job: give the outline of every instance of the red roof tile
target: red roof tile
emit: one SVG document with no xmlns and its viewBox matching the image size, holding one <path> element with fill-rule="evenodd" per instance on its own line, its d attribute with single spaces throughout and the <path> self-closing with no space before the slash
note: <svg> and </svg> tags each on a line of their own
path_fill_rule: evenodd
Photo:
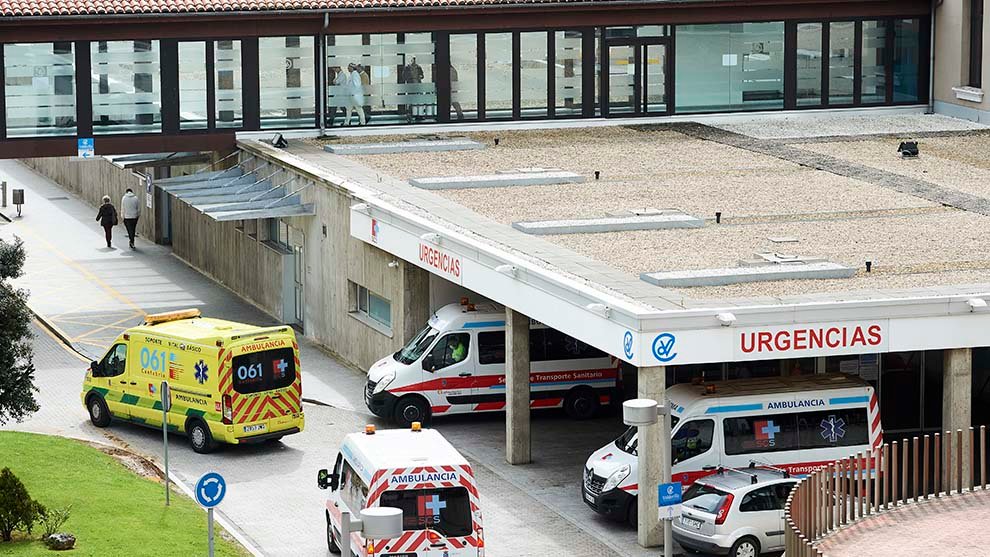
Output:
<svg viewBox="0 0 990 557">
<path fill-rule="evenodd" d="M 520 4 L 565 3 L 588 0 L 0 0 L 0 17 L 89 15 L 145 13 L 201 13 L 235 11 L 318 10 L 393 8 L 414 7 L 419 8 L 457 6 L 470 6 L 504 4 Z"/>
</svg>

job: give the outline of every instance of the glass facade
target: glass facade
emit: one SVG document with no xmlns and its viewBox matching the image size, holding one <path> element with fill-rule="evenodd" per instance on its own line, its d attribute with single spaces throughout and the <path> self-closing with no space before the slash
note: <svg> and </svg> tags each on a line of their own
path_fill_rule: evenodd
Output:
<svg viewBox="0 0 990 557">
<path fill-rule="evenodd" d="M 315 38 L 311 36 L 290 36 L 286 37 L 263 37 L 259 39 L 260 120 L 262 129 L 316 127 L 315 78 Z M 370 77 L 365 68 L 357 77 L 363 89 L 355 89 L 353 102 L 360 104 L 369 111 L 368 95 L 364 92 L 370 84 Z"/>
<path fill-rule="evenodd" d="M 435 44 L 431 33 L 408 33 L 403 34 L 338 35 L 327 37 L 327 103 L 326 122 L 327 126 L 360 124 L 363 112 L 364 123 L 401 123 L 434 122 L 437 118 L 437 80 Z"/>
<path fill-rule="evenodd" d="M 180 129 L 206 129 L 208 125 L 208 107 L 207 50 L 205 42 L 179 42 L 178 47 L 179 79 L 179 119 Z"/>
<path fill-rule="evenodd" d="M 684 25 L 652 25 L 487 32 L 431 32 L 327 35 L 324 60 L 318 62 L 316 36 L 263 37 L 211 41 L 177 40 L 101 41 L 2 45 L 5 105 L 0 130 L 9 138 L 77 134 L 188 132 L 223 129 L 315 128 L 322 109 L 326 127 L 490 120 L 652 115 L 920 103 L 926 101 L 929 39 L 926 18 L 889 18 Z M 91 68 L 88 76 L 77 75 L 76 62 L 88 56 Z M 163 76 L 179 78 L 177 84 L 163 83 Z M 325 79 L 324 94 L 317 91 L 320 79 Z"/>
<path fill-rule="evenodd" d="M 137 41 L 101 41 L 91 43 L 91 80 L 93 133 L 152 133 L 161 131 L 161 84 L 159 40 L 141 40 Z"/>
<path fill-rule="evenodd" d="M 512 117 L 513 89 L 513 59 L 512 52 L 513 48 L 512 33 L 488 33 L 484 35 L 485 44 L 485 88 L 485 118 L 490 119 L 503 119 Z"/>
<path fill-rule="evenodd" d="M 677 112 L 702 112 L 781 109 L 784 103 L 784 23 L 780 22 L 677 26 L 675 30 L 676 50 L 675 96 Z"/>
<path fill-rule="evenodd" d="M 76 132 L 74 49 L 71 42 L 53 43 L 29 43 L 3 45 L 4 65 L 4 83 L 6 99 L 6 132 L 8 137 L 55 135 L 70 135 Z"/>
<path fill-rule="evenodd" d="M 215 124 L 217 128 L 239 128 L 243 126 L 243 99 L 242 86 L 243 82 L 242 69 L 241 40 L 236 40 L 216 41 L 214 47 L 215 101 Z"/>
</svg>

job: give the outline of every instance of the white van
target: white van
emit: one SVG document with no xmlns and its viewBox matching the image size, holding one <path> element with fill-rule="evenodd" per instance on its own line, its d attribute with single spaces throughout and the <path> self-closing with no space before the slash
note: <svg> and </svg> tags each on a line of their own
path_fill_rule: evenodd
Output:
<svg viewBox="0 0 990 557">
<path fill-rule="evenodd" d="M 357 533 L 351 533 L 352 553 L 357 556 L 389 555 L 407 557 L 484 557 L 485 551 L 480 500 L 472 468 L 463 456 L 437 431 L 422 428 L 416 423 L 409 429 L 376 431 L 373 425 L 367 426 L 364 433 L 352 433 L 345 437 L 332 470 L 319 470 L 318 487 L 331 490 L 326 502 L 327 543 L 330 553 L 340 553 L 341 547 L 341 514 L 346 508 L 356 519 L 362 509 L 376 507 L 401 508 L 403 515 L 403 534 L 396 539 L 367 540 Z"/>
<path fill-rule="evenodd" d="M 426 326 L 401 350 L 375 363 L 369 370 L 365 394 L 366 405 L 376 415 L 392 420 L 403 426 L 438 415 L 474 412 L 501 411 L 505 406 L 505 311 L 502 306 L 487 304 L 475 306 L 465 302 L 461 304 L 450 304 L 437 310 Z M 607 404 L 613 399 L 620 376 L 619 361 L 584 343 L 534 321 L 530 328 L 531 390 L 531 408 L 562 408 L 574 419 L 592 418 L 600 405 Z"/>
<path fill-rule="evenodd" d="M 782 468 L 792 475 L 801 476 L 833 461 L 860 452 L 866 453 L 882 444 L 882 431 L 877 397 L 873 388 L 861 379 L 839 374 L 821 374 L 674 385 L 666 390 L 672 413 L 672 480 L 687 485 L 721 467 L 744 468 L 754 461 Z M 591 455 L 586 464 L 582 486 L 583 500 L 596 512 L 620 520 L 636 523 L 637 469 L 637 428 L 630 428 L 620 437 Z"/>
</svg>

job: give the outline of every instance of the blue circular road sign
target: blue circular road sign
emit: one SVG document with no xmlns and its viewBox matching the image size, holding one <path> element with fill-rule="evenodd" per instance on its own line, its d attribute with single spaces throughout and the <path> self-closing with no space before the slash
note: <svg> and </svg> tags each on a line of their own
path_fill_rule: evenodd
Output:
<svg viewBox="0 0 990 557">
<path fill-rule="evenodd" d="M 226 484 L 224 479 L 219 473 L 211 472 L 202 476 L 198 481 L 195 487 L 195 494 L 197 502 L 204 507 L 211 508 L 217 506 L 223 499 L 226 492 Z"/>
</svg>

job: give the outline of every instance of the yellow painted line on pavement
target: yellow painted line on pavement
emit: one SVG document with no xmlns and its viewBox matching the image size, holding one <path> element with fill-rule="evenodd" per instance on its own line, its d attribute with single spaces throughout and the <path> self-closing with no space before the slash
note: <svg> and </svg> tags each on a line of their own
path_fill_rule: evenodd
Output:
<svg viewBox="0 0 990 557">
<path fill-rule="evenodd" d="M 143 317 L 143 313 L 141 314 L 136 313 L 112 323 L 103 325 L 85 332 L 73 339 L 73 341 L 91 337 L 94 334 L 109 329 L 127 330 L 128 327 L 119 326 L 120 324 L 139 317 Z M 90 324 L 94 326 L 99 324 Z"/>
<path fill-rule="evenodd" d="M 147 313 L 135 303 L 80 264 L 65 255 L 46 239 L 33 230 L 34 229 L 22 221 L 18 223 L 18 227 L 26 232 L 47 247 L 47 249 L 66 264 L 79 272 L 86 278 L 97 285 L 112 297 L 132 308 L 142 316 L 148 315 Z"/>
<path fill-rule="evenodd" d="M 45 334 L 52 338 L 56 343 L 59 346 L 68 353 L 80 360 L 88 364 L 89 360 L 68 346 L 64 344 L 64 342 L 53 333 L 46 324 L 40 322 L 37 318 L 33 318 L 33 320 L 39 329 L 43 330 Z"/>
</svg>

